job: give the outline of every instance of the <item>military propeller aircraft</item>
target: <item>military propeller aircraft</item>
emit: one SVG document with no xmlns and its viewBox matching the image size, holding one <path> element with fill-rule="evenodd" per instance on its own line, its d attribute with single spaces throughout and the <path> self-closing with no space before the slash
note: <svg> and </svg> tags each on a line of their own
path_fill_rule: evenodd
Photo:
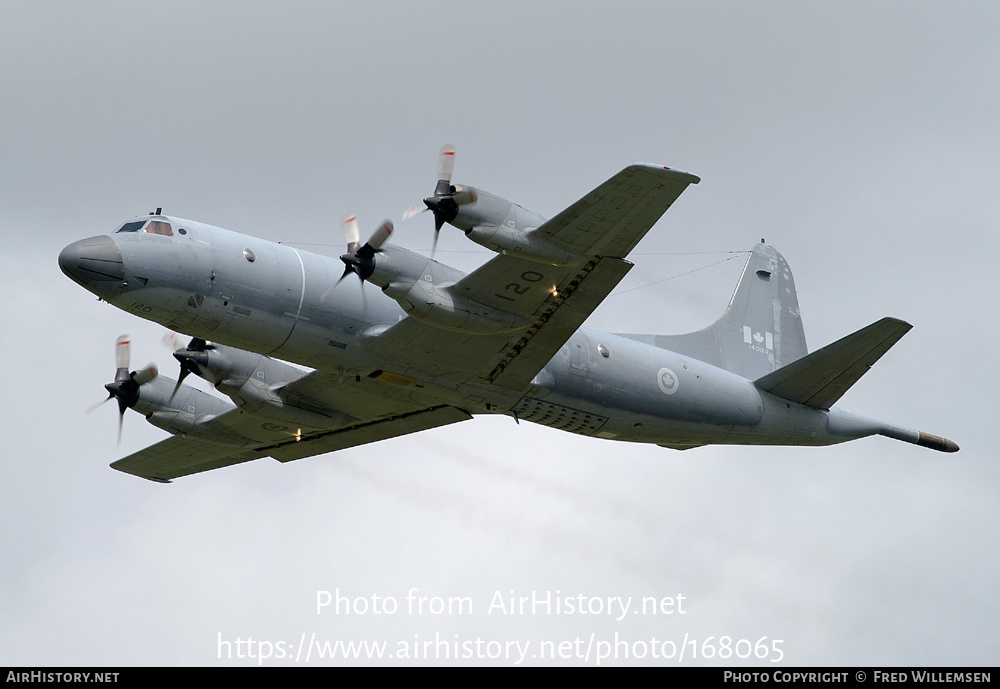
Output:
<svg viewBox="0 0 1000 689">
<path fill-rule="evenodd" d="M 627 255 L 697 176 L 680 170 L 651 164 L 631 164 L 550 220 L 475 187 L 452 185 L 454 147 L 442 149 L 435 192 L 423 204 L 434 217 L 435 237 L 447 223 L 497 254 L 470 274 L 389 242 L 393 224 L 384 222 L 363 245 L 356 219 L 344 220 L 347 250 L 339 260 L 157 212 L 126 221 L 115 232 L 70 243 L 58 256 L 62 272 L 101 299 L 127 312 L 194 336 L 187 344 L 171 338 L 181 373 L 176 381 L 158 375 L 155 367 L 130 372 L 128 336 L 118 338 L 116 380 L 106 386 L 122 417 L 130 407 L 173 436 L 110 465 L 116 469 L 158 482 L 268 456 L 285 462 L 471 419 L 476 414 L 500 414 L 591 437 L 647 443 L 681 451 L 709 444 L 828 445 L 877 434 L 946 452 L 959 450 L 951 440 L 889 424 L 834 407 L 838 400 L 912 326 L 887 317 L 816 351 L 807 350 L 793 279 L 784 257 L 763 241 L 752 249 L 734 295 L 720 320 L 702 330 L 682 335 L 610 334 L 581 328 L 583 322 L 631 269 Z M 187 374 L 202 376 L 233 401 L 228 402 L 184 383 Z M 338 287 L 351 274 L 360 279 L 361 289 Z"/>
</svg>

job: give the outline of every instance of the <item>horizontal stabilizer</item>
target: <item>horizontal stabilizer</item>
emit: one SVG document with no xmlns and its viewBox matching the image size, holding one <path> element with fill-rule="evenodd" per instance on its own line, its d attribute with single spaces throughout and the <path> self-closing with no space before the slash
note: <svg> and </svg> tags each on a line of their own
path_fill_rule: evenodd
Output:
<svg viewBox="0 0 1000 689">
<path fill-rule="evenodd" d="M 904 321 L 892 318 L 885 318 L 756 380 L 755 385 L 760 389 L 787 400 L 819 409 L 828 409 L 840 399 L 846 391 L 858 381 L 878 359 L 913 327 Z"/>
</svg>

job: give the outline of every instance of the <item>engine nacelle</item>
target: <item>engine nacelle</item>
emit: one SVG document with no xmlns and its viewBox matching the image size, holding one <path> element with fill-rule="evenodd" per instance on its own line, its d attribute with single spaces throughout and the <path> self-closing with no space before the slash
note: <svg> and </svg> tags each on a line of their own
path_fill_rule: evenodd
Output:
<svg viewBox="0 0 1000 689">
<path fill-rule="evenodd" d="M 183 410 L 163 410 L 152 413 L 147 419 L 151 424 L 175 435 L 192 436 L 202 440 L 220 444 L 233 445 L 241 445 L 248 439 L 227 433 L 225 429 L 213 427 L 213 421 L 219 417 L 214 414 L 206 414 L 197 416 Z"/>
<path fill-rule="evenodd" d="M 301 428 L 326 429 L 337 427 L 346 422 L 349 417 L 340 413 L 330 414 L 311 410 L 302 405 L 302 400 L 299 404 L 291 403 L 284 398 L 284 383 L 271 384 L 251 376 L 244 384 L 233 398 L 241 409 L 256 416 L 265 417 Z"/>
<path fill-rule="evenodd" d="M 213 426 L 213 420 L 234 409 L 232 404 L 187 385 L 180 385 L 175 393 L 175 382 L 169 378 L 159 377 L 139 388 L 138 399 L 132 407 L 137 412 L 144 415 L 151 424 L 172 434 L 191 435 L 203 440 L 226 444 L 242 444 L 246 439 L 228 432 L 225 428 Z"/>
<path fill-rule="evenodd" d="M 232 399 L 240 409 L 252 414 L 299 427 L 326 429 L 341 425 L 349 417 L 339 413 L 328 413 L 312 410 L 307 400 L 289 398 L 285 385 L 305 376 L 307 372 L 269 357 L 222 345 L 213 344 L 200 351 L 182 350 L 174 355 L 190 362 L 195 373 L 213 384 L 215 388 Z"/>
<path fill-rule="evenodd" d="M 397 301 L 408 314 L 442 328 L 462 332 L 485 334 L 523 331 L 531 325 L 526 319 L 470 298 L 467 293 L 456 286 L 465 273 L 397 246 L 387 246 L 374 257 L 374 270 L 367 280 L 382 288 L 384 293 Z"/>
<path fill-rule="evenodd" d="M 528 320 L 505 311 L 493 308 L 470 298 L 457 296 L 450 286 L 435 286 L 432 281 L 419 280 L 415 282 L 403 281 L 391 283 L 384 291 L 395 299 L 409 315 L 425 320 L 439 327 L 460 332 L 483 333 L 498 333 L 523 331 L 531 325 Z"/>
<path fill-rule="evenodd" d="M 498 253 L 508 253 L 522 259 L 551 265 L 568 266 L 583 265 L 589 258 L 565 250 L 555 246 L 535 234 L 535 230 L 545 222 L 544 218 L 514 203 L 478 189 L 473 189 L 476 198 L 475 202 L 460 206 L 451 224 L 463 230 L 469 239 Z"/>
</svg>

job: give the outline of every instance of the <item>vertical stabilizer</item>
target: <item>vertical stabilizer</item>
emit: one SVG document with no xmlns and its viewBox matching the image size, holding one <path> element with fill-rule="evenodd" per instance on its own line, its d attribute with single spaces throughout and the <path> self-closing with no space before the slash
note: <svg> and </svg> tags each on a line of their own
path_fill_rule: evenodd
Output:
<svg viewBox="0 0 1000 689">
<path fill-rule="evenodd" d="M 787 262 L 775 248 L 760 242 L 751 252 L 735 292 L 724 314 L 716 323 L 700 331 L 681 335 L 628 335 L 633 338 L 710 363 L 752 380 L 759 378 L 806 355 L 808 351 L 800 316 L 793 276 Z"/>
</svg>

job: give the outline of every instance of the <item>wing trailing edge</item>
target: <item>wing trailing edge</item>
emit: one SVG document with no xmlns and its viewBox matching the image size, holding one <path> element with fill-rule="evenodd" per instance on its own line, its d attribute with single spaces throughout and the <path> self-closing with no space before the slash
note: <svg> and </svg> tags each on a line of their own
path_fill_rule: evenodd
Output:
<svg viewBox="0 0 1000 689">
<path fill-rule="evenodd" d="M 317 434 L 297 442 L 284 443 L 279 446 L 271 448 L 259 448 L 260 451 L 281 462 L 286 462 L 345 449 L 356 446 L 409 434 L 471 419 L 472 415 L 465 411 L 448 405 L 442 405 L 427 409 L 360 424 L 350 427 Z"/>
<path fill-rule="evenodd" d="M 443 405 L 412 412 L 398 414 L 385 418 L 348 427 L 319 432 L 299 439 L 290 435 L 275 443 L 245 444 L 241 446 L 223 444 L 180 435 L 175 435 L 111 464 L 111 468 L 159 483 L 170 483 L 174 479 L 270 456 L 281 463 L 327 453 L 471 419 L 471 414 L 454 407 Z"/>
<path fill-rule="evenodd" d="M 755 384 L 757 388 L 793 402 L 820 409 L 829 409 L 863 376 L 876 361 L 913 327 L 904 321 L 887 317 L 876 322 L 756 380 Z"/>
</svg>

